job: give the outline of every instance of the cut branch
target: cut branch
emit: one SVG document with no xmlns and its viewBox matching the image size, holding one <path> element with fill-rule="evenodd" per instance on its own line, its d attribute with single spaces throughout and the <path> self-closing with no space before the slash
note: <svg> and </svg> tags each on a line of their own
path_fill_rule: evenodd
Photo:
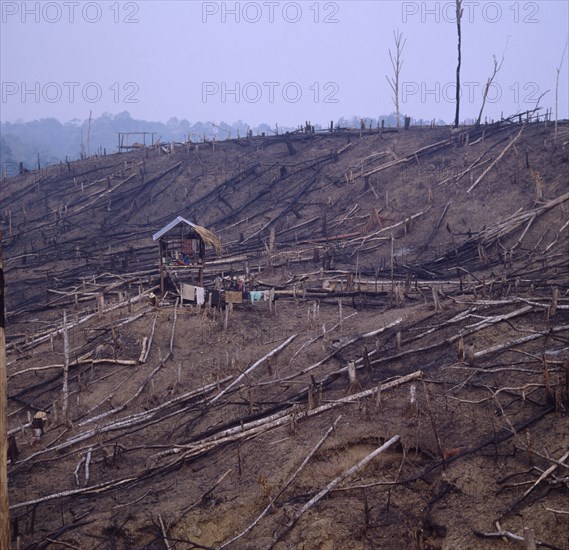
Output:
<svg viewBox="0 0 569 550">
<path fill-rule="evenodd" d="M 317 503 L 342 482 L 346 479 L 350 477 L 363 468 L 377 456 L 399 441 L 401 436 L 395 435 L 381 446 L 365 457 L 360 461 L 333 480 L 323 489 L 303 506 L 293 517 L 286 526 L 275 534 L 273 542 L 268 548 L 272 549 L 276 543 L 288 533 L 304 513 Z"/>
<path fill-rule="evenodd" d="M 343 415 L 339 415 L 336 419 L 333 424 L 310 452 L 298 468 L 289 478 L 276 495 L 272 498 L 270 502 L 256 519 L 243 531 L 228 541 L 219 546 L 219 550 L 228 546 L 244 536 L 252 530 L 267 514 L 273 507 L 278 498 L 282 495 L 314 455 L 320 448 L 335 429 L 337 424 Z"/>
<path fill-rule="evenodd" d="M 520 129 L 518 133 L 508 144 L 498 156 L 483 172 L 475 181 L 470 187 L 467 191 L 468 194 L 477 186 L 484 177 L 497 163 L 515 143 L 521 135 L 525 127 L 525 123 Z"/>
</svg>

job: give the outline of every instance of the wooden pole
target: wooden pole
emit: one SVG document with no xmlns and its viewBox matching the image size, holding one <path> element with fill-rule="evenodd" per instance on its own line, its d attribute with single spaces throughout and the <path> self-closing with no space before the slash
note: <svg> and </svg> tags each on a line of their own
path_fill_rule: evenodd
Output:
<svg viewBox="0 0 569 550">
<path fill-rule="evenodd" d="M 164 267 L 163 248 L 163 244 L 162 239 L 163 238 L 159 239 L 159 255 L 160 277 L 160 289 L 161 295 L 164 295 L 165 286 L 164 283 Z"/>
<path fill-rule="evenodd" d="M 66 310 L 63 313 L 63 329 L 64 351 L 63 383 L 62 392 L 62 415 L 65 423 L 67 423 L 69 418 L 68 409 L 68 384 L 69 362 L 69 349 L 68 332 Z"/>
<path fill-rule="evenodd" d="M 7 385 L 6 366 L 5 343 L 5 314 L 4 291 L 4 282 L 2 252 L 2 232 L 0 229 L 0 548 L 10 548 L 10 531 L 7 470 Z"/>
<path fill-rule="evenodd" d="M 199 285 L 203 287 L 204 274 L 205 268 L 205 243 L 206 242 L 201 239 L 200 238 L 199 245 L 199 260 L 200 264 L 199 271 Z"/>
</svg>

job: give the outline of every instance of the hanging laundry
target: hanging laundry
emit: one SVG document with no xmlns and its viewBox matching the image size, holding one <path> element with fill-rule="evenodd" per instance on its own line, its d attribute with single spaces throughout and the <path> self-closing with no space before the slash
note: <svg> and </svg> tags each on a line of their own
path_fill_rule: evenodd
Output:
<svg viewBox="0 0 569 550">
<path fill-rule="evenodd" d="M 214 306 L 218 306 L 220 302 L 220 292 L 217 290 L 212 290 L 210 295 L 211 299 L 211 305 Z"/>
<path fill-rule="evenodd" d="M 181 298 L 183 302 L 183 300 L 190 301 L 195 301 L 196 297 L 196 286 L 185 283 L 181 283 Z"/>
<path fill-rule="evenodd" d="M 205 302 L 205 289 L 202 287 L 195 287 L 195 291 L 196 301 L 198 305 L 203 305 Z"/>
<path fill-rule="evenodd" d="M 242 303 L 242 292 L 236 291 L 226 291 L 225 296 L 225 301 L 228 303 Z"/>
<path fill-rule="evenodd" d="M 261 301 L 259 300 L 263 299 L 263 292 L 259 291 L 252 291 L 251 290 L 250 295 L 251 304 L 254 305 L 256 301 Z"/>
</svg>

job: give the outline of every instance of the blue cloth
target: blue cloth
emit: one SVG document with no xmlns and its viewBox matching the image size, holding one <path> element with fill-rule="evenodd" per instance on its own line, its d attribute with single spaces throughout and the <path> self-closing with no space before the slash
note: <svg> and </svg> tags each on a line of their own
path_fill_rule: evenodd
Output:
<svg viewBox="0 0 569 550">
<path fill-rule="evenodd" d="M 263 297 L 263 293 L 259 291 L 251 291 L 250 293 L 250 297 L 251 303 L 253 306 L 255 302 L 261 300 Z"/>
</svg>

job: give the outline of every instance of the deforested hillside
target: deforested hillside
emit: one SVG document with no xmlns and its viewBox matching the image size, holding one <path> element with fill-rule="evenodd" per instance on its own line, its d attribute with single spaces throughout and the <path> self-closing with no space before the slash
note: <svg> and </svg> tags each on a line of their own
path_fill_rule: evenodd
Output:
<svg viewBox="0 0 569 550">
<path fill-rule="evenodd" d="M 508 539 L 532 537 L 547 548 L 567 548 L 569 405 L 569 123 L 554 124 L 516 116 L 491 125 L 453 129 L 447 127 L 294 133 L 215 142 L 161 144 L 24 173 L 2 181 L 0 195 L 7 315 L 10 504 L 14 548 L 324 548 L 499 548 Z M 181 260 L 160 275 L 159 263 L 166 253 L 153 237 L 179 216 L 213 233 L 223 248 L 206 247 L 203 287 L 210 296 L 222 288 L 220 303 L 186 298 Z M 43 436 L 34 435 L 34 415 L 46 413 Z"/>
</svg>

